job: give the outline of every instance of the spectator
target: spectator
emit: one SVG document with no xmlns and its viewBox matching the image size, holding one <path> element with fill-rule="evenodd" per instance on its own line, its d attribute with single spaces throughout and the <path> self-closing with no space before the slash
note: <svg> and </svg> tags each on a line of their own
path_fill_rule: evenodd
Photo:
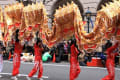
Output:
<svg viewBox="0 0 120 80">
<path fill-rule="evenodd" d="M 85 56 L 85 62 L 84 60 L 85 64 L 87 64 L 87 61 L 91 62 L 92 58 L 90 53 L 86 53 Z"/>
<path fill-rule="evenodd" d="M 43 62 L 47 62 L 51 61 L 52 57 L 49 53 L 51 52 L 45 52 L 42 57 Z"/>
<path fill-rule="evenodd" d="M 71 45 L 71 40 L 69 40 L 68 43 L 68 51 L 69 55 L 71 52 L 70 43 Z"/>
<path fill-rule="evenodd" d="M 101 57 L 101 61 L 104 67 L 106 66 L 106 57 L 103 52 L 102 54 L 101 52 L 100 59 Z"/>
<path fill-rule="evenodd" d="M 9 55 L 10 54 L 6 51 L 6 47 L 3 47 L 3 59 L 6 60 L 8 59 Z"/>
<path fill-rule="evenodd" d="M 59 43 L 57 47 L 58 51 L 58 56 L 56 58 L 56 62 L 60 62 L 64 52 L 64 45 L 62 41 L 61 43 Z"/>
<path fill-rule="evenodd" d="M 64 53 L 67 54 L 68 54 L 68 46 L 67 41 L 64 41 Z"/>
<path fill-rule="evenodd" d="M 44 53 L 49 51 L 49 48 L 45 45 L 43 43 L 43 49 L 44 49 L 42 53 L 44 54 Z"/>
<path fill-rule="evenodd" d="M 54 52 L 56 55 L 56 47 L 54 45 L 50 50 L 50 53 L 53 57 Z"/>
</svg>

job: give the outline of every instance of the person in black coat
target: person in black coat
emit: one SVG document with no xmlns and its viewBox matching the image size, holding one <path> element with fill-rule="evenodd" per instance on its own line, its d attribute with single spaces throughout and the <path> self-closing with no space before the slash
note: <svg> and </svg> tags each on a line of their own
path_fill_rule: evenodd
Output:
<svg viewBox="0 0 120 80">
<path fill-rule="evenodd" d="M 64 53 L 64 43 L 60 42 L 62 43 L 60 43 L 57 45 L 58 55 L 56 58 L 56 62 L 60 62 L 62 57 Z"/>
</svg>

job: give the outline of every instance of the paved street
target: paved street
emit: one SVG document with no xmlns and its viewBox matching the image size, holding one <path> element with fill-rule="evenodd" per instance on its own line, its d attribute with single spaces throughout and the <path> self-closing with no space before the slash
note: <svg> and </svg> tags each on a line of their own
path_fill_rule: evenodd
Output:
<svg viewBox="0 0 120 80">
<path fill-rule="evenodd" d="M 44 72 L 43 76 L 44 80 L 69 80 L 69 64 L 67 63 L 45 63 L 43 64 L 44 68 Z M 81 71 L 82 70 L 79 76 L 76 80 L 101 80 L 101 78 L 105 76 L 107 74 L 107 70 L 104 68 L 88 67 L 81 67 Z M 30 71 L 32 68 L 34 64 L 32 63 L 23 63 L 21 64 L 20 73 L 19 80 L 27 80 L 25 76 L 27 76 L 27 75 Z M 12 62 L 6 61 L 5 60 L 4 65 L 3 73 L 1 73 L 4 77 L 5 78 L 0 78 L 0 80 L 11 80 L 10 77 L 11 79 L 12 66 Z M 120 67 L 119 70 L 117 67 L 116 69 L 116 79 L 114 80 L 120 80 Z M 37 80 L 36 76 L 37 76 L 36 74 L 32 80 Z"/>
</svg>

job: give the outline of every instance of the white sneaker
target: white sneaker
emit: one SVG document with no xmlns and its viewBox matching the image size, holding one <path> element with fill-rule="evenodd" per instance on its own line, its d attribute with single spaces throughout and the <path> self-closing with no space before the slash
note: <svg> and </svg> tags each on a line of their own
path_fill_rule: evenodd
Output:
<svg viewBox="0 0 120 80">
<path fill-rule="evenodd" d="M 2 75 L 0 75 L 0 78 L 2 78 Z"/>
<path fill-rule="evenodd" d="M 17 80 L 19 79 L 15 76 L 14 77 L 10 77 L 12 78 L 10 79 Z"/>
<path fill-rule="evenodd" d="M 44 80 L 41 78 L 39 78 L 39 80 Z"/>
<path fill-rule="evenodd" d="M 30 77 L 26 76 L 27 80 L 31 80 Z"/>
<path fill-rule="evenodd" d="M 12 76 L 11 79 L 14 79 L 14 76 Z"/>
<path fill-rule="evenodd" d="M 18 78 L 16 76 L 14 80 L 18 80 Z"/>
</svg>

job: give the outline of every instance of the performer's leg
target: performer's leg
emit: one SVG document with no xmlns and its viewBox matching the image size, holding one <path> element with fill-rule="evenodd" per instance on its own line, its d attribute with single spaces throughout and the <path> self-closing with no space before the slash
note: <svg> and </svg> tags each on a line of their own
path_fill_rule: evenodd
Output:
<svg viewBox="0 0 120 80">
<path fill-rule="evenodd" d="M 108 75 L 103 78 L 102 80 L 114 80 L 115 75 L 115 71 L 113 62 L 110 60 L 111 61 L 107 61 L 106 68 L 107 66 Z"/>
<path fill-rule="evenodd" d="M 20 62 L 20 56 L 16 55 L 18 56 L 14 56 L 13 59 L 13 69 L 12 76 L 14 76 L 10 79 L 17 80 L 17 77 L 15 77 L 19 74 Z"/>
<path fill-rule="evenodd" d="M 13 67 L 12 76 L 16 76 L 17 72 L 17 61 L 15 57 L 13 57 Z"/>
<path fill-rule="evenodd" d="M 109 63 L 107 67 L 108 73 L 108 79 L 109 79 L 113 80 L 114 78 L 115 72 L 114 65 L 114 61 L 110 60 L 112 61 L 109 61 Z"/>
<path fill-rule="evenodd" d="M 70 80 L 74 80 L 74 75 L 72 75 L 71 69 L 70 71 Z"/>
<path fill-rule="evenodd" d="M 16 67 L 17 69 L 16 65 L 16 61 L 15 64 L 13 60 L 13 70 L 11 79 L 16 80 L 17 80 L 17 76 L 16 78 L 17 72 L 18 74 Z"/>
<path fill-rule="evenodd" d="M 114 67 L 110 67 L 112 68 L 108 68 L 111 70 L 107 73 L 109 74 L 102 79 L 103 80 L 115 80 L 115 71 Z"/>
<path fill-rule="evenodd" d="M 74 71 L 72 65 L 70 65 L 70 80 L 74 80 Z"/>
<path fill-rule="evenodd" d="M 33 68 L 29 74 L 28 76 L 31 77 L 36 73 L 39 67 L 39 62 L 37 61 L 36 60 Z"/>
<path fill-rule="evenodd" d="M 77 62 L 77 66 L 76 69 L 77 67 L 76 72 L 75 78 L 77 78 L 80 73 L 80 71 L 81 71 L 79 66 L 79 62 Z"/>
<path fill-rule="evenodd" d="M 18 74 L 19 74 L 20 62 L 20 57 L 17 57 L 13 62 L 13 71 L 12 75 L 15 76 Z"/>
<path fill-rule="evenodd" d="M 79 64 L 79 62 L 77 62 L 77 73 L 78 75 L 81 71 Z"/>
<path fill-rule="evenodd" d="M 100 80 L 112 80 L 110 77 L 110 75 L 108 75 L 103 78 Z"/>
<path fill-rule="evenodd" d="M 115 72 L 114 61 L 111 61 L 111 65 L 110 72 L 110 78 L 113 80 L 115 80 Z"/>
<path fill-rule="evenodd" d="M 39 67 L 38 79 L 39 78 L 41 78 L 43 74 L 43 69 L 42 60 L 40 60 Z"/>
<path fill-rule="evenodd" d="M 18 61 L 16 67 L 16 74 L 19 74 L 20 62 L 21 61 Z"/>
<path fill-rule="evenodd" d="M 76 68 L 76 63 L 74 62 L 74 58 L 71 58 L 70 61 L 70 80 L 74 80 L 75 78 L 76 72 L 77 66 Z"/>
</svg>

